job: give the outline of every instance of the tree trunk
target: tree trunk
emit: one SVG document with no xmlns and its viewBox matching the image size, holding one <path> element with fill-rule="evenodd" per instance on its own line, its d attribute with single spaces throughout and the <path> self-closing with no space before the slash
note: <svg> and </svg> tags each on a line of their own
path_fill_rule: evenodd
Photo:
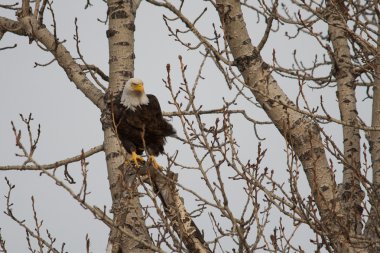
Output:
<svg viewBox="0 0 380 253">
<path fill-rule="evenodd" d="M 372 131 L 370 135 L 370 150 L 372 162 L 372 168 L 373 172 L 372 177 L 372 194 L 369 194 L 369 198 L 371 205 L 370 215 L 365 227 L 365 235 L 369 238 L 379 238 L 380 228 L 380 217 L 379 213 L 380 207 L 380 131 Z M 380 127 L 380 35 L 377 39 L 377 52 L 375 60 L 375 71 L 373 93 L 372 116 L 372 127 Z M 380 244 L 377 243 L 371 247 L 370 251 L 371 253 L 380 252 Z M 380 24 L 378 27 L 378 31 L 380 31 Z"/>
<path fill-rule="evenodd" d="M 288 98 L 271 75 L 271 70 L 268 65 L 262 59 L 259 52 L 252 44 L 247 31 L 245 22 L 242 15 L 240 3 L 232 0 L 226 1 L 218 0 L 217 6 L 222 25 L 235 63 L 242 75 L 247 86 L 279 130 L 293 148 L 301 161 L 311 187 L 314 198 L 321 211 L 321 216 L 326 217 L 331 214 L 331 210 L 335 211 L 339 210 L 339 205 L 335 202 L 336 196 L 336 186 L 326 158 L 325 153 L 318 126 L 304 115 L 288 108 L 296 107 Z"/>
<path fill-rule="evenodd" d="M 300 160 L 310 185 L 313 197 L 318 207 L 322 223 L 326 228 L 327 237 L 331 240 L 333 248 L 339 252 L 357 252 L 350 245 L 346 237 L 341 234 L 340 223 L 344 218 L 340 202 L 337 198 L 337 188 L 332 171 L 330 171 L 323 144 L 320 134 L 319 126 L 306 116 L 292 109 L 295 105 L 286 95 L 279 86 L 271 74 L 271 70 L 268 64 L 263 61 L 257 49 L 252 44 L 248 34 L 239 1 L 229 0 L 225 1 L 217 0 L 217 8 L 226 38 L 234 58 L 234 62 L 243 76 L 245 83 L 250 89 L 262 107 L 284 137 L 292 147 Z"/>
<path fill-rule="evenodd" d="M 145 220 L 143 216 L 142 208 L 139 201 L 138 184 L 133 183 L 129 184 L 125 182 L 133 182 L 134 178 L 128 178 L 130 174 L 124 171 L 133 169 L 125 164 L 126 157 L 116 133 L 113 120 L 111 108 L 115 96 L 121 90 L 123 83 L 133 76 L 134 68 L 134 43 L 135 17 L 139 2 L 131 1 L 108 0 L 108 6 L 109 28 L 107 32 L 109 43 L 109 88 L 105 97 L 106 108 L 102 113 L 102 124 L 104 132 L 104 143 L 110 187 L 113 202 L 112 206 L 112 210 L 114 217 L 115 228 L 111 229 L 107 251 L 114 253 L 153 252 L 152 249 L 147 248 L 146 244 L 152 244 L 152 242 L 145 224 Z M 116 228 L 121 226 L 140 238 L 138 241 L 128 237 Z"/>
<path fill-rule="evenodd" d="M 337 95 L 342 122 L 343 121 L 353 125 L 358 125 L 355 90 L 355 79 L 351 70 L 353 69 L 347 35 L 345 31 L 347 25 L 344 19 L 344 4 L 340 1 L 333 1 L 327 1 L 326 10 L 326 16 L 328 24 L 329 35 L 333 46 L 334 55 L 333 60 L 335 68 L 334 76 L 336 77 L 337 87 Z M 361 234 L 363 226 L 361 222 L 361 217 L 363 209 L 361 205 L 364 195 L 360 187 L 360 134 L 358 128 L 343 125 L 344 160 L 342 161 L 343 165 L 343 182 L 339 189 L 339 194 L 345 215 L 345 220 L 343 222 L 346 234 Z"/>
</svg>

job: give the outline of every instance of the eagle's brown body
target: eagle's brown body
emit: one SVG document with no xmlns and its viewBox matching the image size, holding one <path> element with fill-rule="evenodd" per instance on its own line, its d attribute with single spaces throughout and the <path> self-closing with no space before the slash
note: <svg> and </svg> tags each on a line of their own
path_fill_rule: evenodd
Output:
<svg viewBox="0 0 380 253">
<path fill-rule="evenodd" d="M 133 109 L 128 108 L 119 103 L 114 108 L 114 112 L 118 135 L 126 151 L 130 153 L 134 152 L 138 155 L 141 155 L 144 151 L 146 149 L 150 155 L 157 156 L 164 152 L 164 145 L 166 142 L 166 137 L 175 135 L 176 133 L 172 125 L 163 118 L 159 102 L 154 95 L 148 94 L 149 103 L 140 105 Z"/>
</svg>

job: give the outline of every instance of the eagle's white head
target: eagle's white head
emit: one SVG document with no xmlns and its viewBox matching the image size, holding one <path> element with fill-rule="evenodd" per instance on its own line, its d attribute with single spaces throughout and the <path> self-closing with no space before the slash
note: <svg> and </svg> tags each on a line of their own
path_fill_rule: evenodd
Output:
<svg viewBox="0 0 380 253">
<path fill-rule="evenodd" d="M 144 91 L 144 86 L 142 80 L 137 78 L 131 78 L 125 83 L 121 97 L 121 104 L 127 108 L 133 111 L 135 111 L 138 106 L 145 105 L 149 103 L 149 100 L 147 96 Z"/>
</svg>

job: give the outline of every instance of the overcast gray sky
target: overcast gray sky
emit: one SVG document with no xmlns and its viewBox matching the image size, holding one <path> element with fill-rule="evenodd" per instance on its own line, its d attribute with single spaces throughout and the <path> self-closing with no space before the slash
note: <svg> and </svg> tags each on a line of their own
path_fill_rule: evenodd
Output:
<svg viewBox="0 0 380 253">
<path fill-rule="evenodd" d="M 51 55 L 41 50 L 35 43 L 29 44 L 28 39 L 7 33 L 0 42 L 0 47 L 8 46 L 17 43 L 17 48 L 0 52 L 0 82 L 2 90 L 0 94 L 0 165 L 19 164 L 24 161 L 14 156 L 17 151 L 10 121 L 14 121 L 17 127 L 23 127 L 18 115 L 33 113 L 33 126 L 41 125 L 42 132 L 35 158 L 40 164 L 49 163 L 79 154 L 81 149 L 87 150 L 102 143 L 103 135 L 101 128 L 99 111 L 68 79 L 64 71 L 55 63 L 45 67 L 34 68 L 34 62 L 47 63 L 52 59 Z M 16 216 L 32 225 L 31 195 L 35 196 L 38 216 L 44 220 L 44 228 L 49 230 L 57 239 L 57 245 L 65 241 L 67 252 L 83 252 L 85 248 L 85 235 L 90 234 L 92 252 L 104 252 L 108 236 L 108 228 L 80 206 L 65 192 L 45 176 L 41 176 L 36 172 L 0 172 L 0 207 L 4 210 L 5 200 L 2 196 L 6 194 L 7 189 L 4 177 L 8 177 L 16 187 L 13 192 L 14 212 Z M 147 93 L 153 93 L 160 99 L 163 110 L 174 111 L 173 107 L 168 104 L 169 94 L 161 80 L 166 76 L 165 67 L 168 62 L 172 65 L 174 83 L 180 85 L 178 55 L 183 55 L 185 62 L 189 65 L 188 72 L 189 81 L 193 80 L 202 59 L 198 52 L 190 52 L 183 48 L 170 37 L 162 19 L 163 10 L 143 2 L 138 10 L 136 25 L 136 46 L 135 76 L 144 79 Z M 84 8 L 86 0 L 54 1 L 53 6 L 58 25 L 57 30 L 58 38 L 67 40 L 64 45 L 69 49 L 73 56 L 77 56 L 73 36 L 75 32 L 74 17 L 78 18 L 81 46 L 81 51 L 88 63 L 95 64 L 107 73 L 108 69 L 108 46 L 105 34 L 107 27 L 96 19 L 106 19 L 106 4 L 97 0 L 92 1 L 94 5 L 85 11 Z M 210 109 L 216 108 L 222 104 L 222 98 L 232 96 L 212 62 L 208 60 L 204 72 L 205 80 L 201 81 L 196 102 Z M 89 158 L 89 188 L 92 194 L 88 197 L 89 203 L 102 207 L 106 205 L 109 209 L 111 201 L 103 152 Z M 311 43 L 289 41 L 282 38 L 284 30 L 280 30 L 281 35 L 271 36 L 263 55 L 270 62 L 273 48 L 282 63 L 290 65 L 292 49 L 296 49 L 308 59 L 312 59 L 316 51 Z M 265 148 L 269 148 L 266 163 L 270 169 L 274 169 L 279 177 L 285 173 L 285 164 L 284 141 L 273 126 L 258 127 L 261 136 L 267 138 L 263 143 Z M 1 212 L 0 217 L 1 233 L 6 241 L 9 252 L 26 252 L 27 246 L 24 230 Z M 251 124 L 238 124 L 243 119 L 236 117 L 236 138 L 240 141 L 242 157 L 255 159 L 257 142 Z M 201 192 L 200 176 L 190 171 L 178 171 L 180 182 Z M 212 34 L 212 22 L 219 23 L 216 13 L 210 7 L 207 15 L 198 25 L 201 31 Z M 258 42 L 264 28 L 256 24 L 256 16 L 251 14 L 247 21 L 254 44 Z M 167 152 L 174 153 L 178 148 L 182 159 L 191 163 L 191 159 L 185 151 L 181 151 L 177 141 L 170 139 L 168 145 Z M 203 1 L 192 1 L 193 6 L 185 8 L 185 13 L 193 19 L 203 8 Z M 328 98 L 332 115 L 338 115 L 334 90 L 330 89 L 324 96 Z M 293 99 L 296 95 L 297 83 L 284 82 L 280 84 Z M 256 119 L 267 120 L 261 109 L 246 108 Z M 80 181 L 80 164 L 69 165 L 69 171 Z M 14 12 L 0 9 L 0 15 L 15 19 Z M 229 188 L 232 195 L 238 195 L 232 184 Z M 197 204 L 187 200 L 186 204 L 190 209 Z M 358 109 L 364 111 L 368 109 L 368 103 Z M 320 97 L 316 92 L 314 103 L 318 103 Z M 332 126 L 331 131 L 335 133 L 340 127 Z M 239 204 L 239 198 L 233 198 L 232 202 Z M 180 129 L 178 122 L 173 120 L 176 128 Z M 339 132 L 336 136 L 338 143 L 341 137 Z M 45 20 L 50 24 L 47 11 Z M 210 222 L 201 218 L 198 222 Z M 364 119 L 368 122 L 370 115 Z"/>
</svg>

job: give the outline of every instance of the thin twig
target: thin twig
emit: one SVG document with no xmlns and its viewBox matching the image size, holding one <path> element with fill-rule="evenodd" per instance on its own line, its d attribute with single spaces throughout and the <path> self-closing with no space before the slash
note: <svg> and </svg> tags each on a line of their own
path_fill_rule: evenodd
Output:
<svg viewBox="0 0 380 253">
<path fill-rule="evenodd" d="M 45 170 L 49 170 L 58 168 L 62 166 L 68 165 L 68 164 L 80 161 L 84 158 L 83 157 L 87 158 L 91 156 L 104 150 L 103 145 L 99 145 L 90 149 L 82 154 L 72 157 L 68 158 L 49 164 L 37 166 L 33 165 L 14 165 L 0 166 L 0 171 L 3 170 L 17 170 L 21 171 L 28 170 L 36 170 L 40 172 L 41 168 Z"/>
</svg>

